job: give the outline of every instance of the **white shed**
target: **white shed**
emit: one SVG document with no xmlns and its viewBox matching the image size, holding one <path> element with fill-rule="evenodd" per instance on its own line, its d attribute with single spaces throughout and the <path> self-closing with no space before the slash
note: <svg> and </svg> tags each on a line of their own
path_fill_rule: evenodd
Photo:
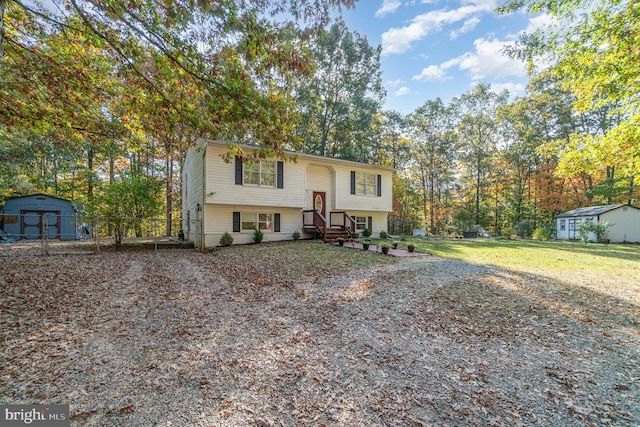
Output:
<svg viewBox="0 0 640 427">
<path fill-rule="evenodd" d="M 557 238 L 561 240 L 577 240 L 580 238 L 579 233 L 579 226 L 582 221 L 606 222 L 610 225 L 608 234 L 610 242 L 640 242 L 640 209 L 630 205 L 622 204 L 614 204 L 616 205 L 596 206 L 575 209 L 561 214 L 556 217 L 557 224 Z"/>
</svg>

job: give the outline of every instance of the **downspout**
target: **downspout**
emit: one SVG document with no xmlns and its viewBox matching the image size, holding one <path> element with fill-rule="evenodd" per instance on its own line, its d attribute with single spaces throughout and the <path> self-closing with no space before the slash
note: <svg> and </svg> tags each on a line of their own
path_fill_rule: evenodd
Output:
<svg viewBox="0 0 640 427">
<path fill-rule="evenodd" d="M 205 232 L 204 221 L 205 216 L 206 184 L 206 153 L 208 145 L 208 141 L 205 146 L 203 151 L 202 174 L 203 185 L 202 186 L 202 198 L 201 196 L 202 204 L 202 209 L 199 227 L 200 227 L 200 238 L 199 247 L 201 251 L 204 251 L 205 243 L 204 230 Z"/>
</svg>

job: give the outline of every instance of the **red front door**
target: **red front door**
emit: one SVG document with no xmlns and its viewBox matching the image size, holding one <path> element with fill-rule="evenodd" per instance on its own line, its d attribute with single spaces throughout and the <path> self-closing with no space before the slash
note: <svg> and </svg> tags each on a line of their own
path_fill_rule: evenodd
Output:
<svg viewBox="0 0 640 427">
<path fill-rule="evenodd" d="M 321 214 L 323 218 L 326 218 L 326 192 L 317 192 L 313 191 L 313 209 Z M 325 227 L 325 223 L 316 215 L 314 215 L 314 225 L 321 227 Z"/>
</svg>

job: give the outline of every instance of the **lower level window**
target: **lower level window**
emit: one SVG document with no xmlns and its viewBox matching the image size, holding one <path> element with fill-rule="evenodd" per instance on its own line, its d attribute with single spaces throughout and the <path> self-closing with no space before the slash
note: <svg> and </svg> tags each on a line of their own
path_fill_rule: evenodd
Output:
<svg viewBox="0 0 640 427">
<path fill-rule="evenodd" d="M 242 222 L 241 220 L 242 231 L 251 231 L 257 228 L 263 231 L 273 231 L 273 214 L 259 213 L 242 213 Z"/>
<path fill-rule="evenodd" d="M 356 222 L 356 229 L 359 230 L 363 230 L 367 228 L 367 217 L 362 216 L 358 216 L 355 218 Z"/>
</svg>

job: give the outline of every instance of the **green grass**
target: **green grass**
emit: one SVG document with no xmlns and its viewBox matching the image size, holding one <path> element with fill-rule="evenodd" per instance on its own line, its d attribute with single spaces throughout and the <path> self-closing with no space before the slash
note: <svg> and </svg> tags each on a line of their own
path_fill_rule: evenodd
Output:
<svg viewBox="0 0 640 427">
<path fill-rule="evenodd" d="M 417 251 L 428 252 L 440 257 L 462 260 L 468 262 L 497 266 L 522 273 L 540 275 L 572 283 L 587 281 L 608 282 L 623 281 L 637 284 L 640 280 L 640 246 L 624 245 L 583 244 L 578 242 L 507 240 L 483 239 L 445 239 L 409 237 L 406 242 L 401 242 L 398 248 L 405 248 L 408 242 L 414 242 Z"/>
</svg>

